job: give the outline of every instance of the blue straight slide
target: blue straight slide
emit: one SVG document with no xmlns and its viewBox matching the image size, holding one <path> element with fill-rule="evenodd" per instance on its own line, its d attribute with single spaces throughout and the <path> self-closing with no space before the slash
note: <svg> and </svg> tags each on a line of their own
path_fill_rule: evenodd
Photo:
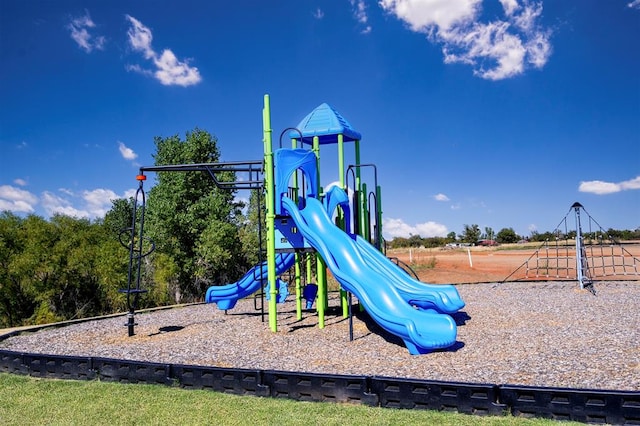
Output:
<svg viewBox="0 0 640 426">
<path fill-rule="evenodd" d="M 252 294 L 260 288 L 261 283 L 267 283 L 267 262 L 263 262 L 257 265 L 247 272 L 240 280 L 235 283 L 219 286 L 212 286 L 207 290 L 205 298 L 205 303 L 216 303 L 219 309 L 224 310 L 232 309 L 239 300 Z M 280 275 L 290 268 L 295 262 L 295 253 L 278 253 L 276 256 L 276 275 Z"/>
<path fill-rule="evenodd" d="M 286 197 L 282 197 L 282 205 L 292 218 L 302 235 L 321 255 L 334 276 L 343 288 L 356 296 L 374 321 L 387 331 L 401 338 L 412 355 L 427 353 L 435 349 L 445 348 L 455 344 L 457 331 L 455 322 L 450 316 L 429 310 L 416 309 L 405 300 L 398 290 L 385 275 L 367 265 L 359 247 L 349 235 L 333 224 L 322 203 L 314 198 L 306 198 L 306 206 L 300 210 L 294 201 Z"/>
<path fill-rule="evenodd" d="M 356 243 L 366 261 L 369 266 L 378 270 L 390 279 L 407 302 L 421 309 L 433 309 L 439 312 L 448 314 L 456 312 L 465 306 L 465 304 L 454 286 L 450 285 L 437 285 L 425 283 L 414 279 L 405 272 L 404 270 L 394 263 L 361 236 L 356 236 Z"/>
</svg>

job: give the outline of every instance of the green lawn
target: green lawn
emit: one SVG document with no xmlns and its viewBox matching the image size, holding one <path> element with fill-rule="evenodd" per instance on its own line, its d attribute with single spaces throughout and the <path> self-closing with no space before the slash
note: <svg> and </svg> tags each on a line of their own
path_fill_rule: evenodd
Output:
<svg viewBox="0 0 640 426">
<path fill-rule="evenodd" d="M 85 381 L 42 379 L 10 374 L 0 374 L 0 425 L 168 425 L 172 424 L 189 425 L 407 425 L 427 424 L 452 425 L 547 425 L 555 422 L 543 420 L 508 417 L 481 417 L 458 414 L 418 410 L 401 410 L 342 404 L 297 402 L 292 400 L 231 395 L 207 391 L 188 390 L 157 385 L 123 384 L 94 381 Z"/>
</svg>

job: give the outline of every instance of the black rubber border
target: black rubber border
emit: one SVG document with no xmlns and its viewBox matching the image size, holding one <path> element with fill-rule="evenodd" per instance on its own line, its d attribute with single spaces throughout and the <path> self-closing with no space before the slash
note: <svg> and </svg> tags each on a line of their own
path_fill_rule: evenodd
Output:
<svg viewBox="0 0 640 426">
<path fill-rule="evenodd" d="M 243 395 L 293 399 L 300 401 L 350 403 L 389 408 L 443 410 L 475 415 L 501 415 L 509 413 L 515 416 L 547 418 L 557 420 L 570 420 L 588 423 L 598 423 L 640 425 L 640 392 L 536 387 L 435 381 L 400 378 L 320 374 L 312 373 L 225 368 L 190 365 L 156 363 L 95 357 L 81 357 L 28 353 L 0 350 L 0 372 L 25 375 L 36 377 L 81 380 L 101 380 L 115 382 L 157 384 L 193 389 L 201 389 Z"/>
</svg>

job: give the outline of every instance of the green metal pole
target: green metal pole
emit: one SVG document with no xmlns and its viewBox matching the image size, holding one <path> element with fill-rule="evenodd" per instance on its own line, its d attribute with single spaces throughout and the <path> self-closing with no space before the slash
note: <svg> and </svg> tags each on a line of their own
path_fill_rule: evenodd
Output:
<svg viewBox="0 0 640 426">
<path fill-rule="evenodd" d="M 384 252 L 384 246 L 382 240 L 382 208 L 381 191 L 381 187 L 378 185 L 376 188 L 376 204 L 377 202 L 376 209 L 377 212 L 376 221 L 377 228 L 376 233 L 376 240 L 379 245 L 380 252 Z"/>
<path fill-rule="evenodd" d="M 344 138 L 343 134 L 338 134 L 338 151 L 339 181 L 341 189 L 346 189 L 345 180 L 345 173 L 344 150 Z M 341 286 L 340 291 L 340 297 L 343 315 L 344 318 L 347 318 L 349 314 L 349 307 L 347 293 Z M 345 231 L 345 225 L 344 216 L 342 210 L 338 208 L 338 222 L 341 228 Z"/>
<path fill-rule="evenodd" d="M 358 196 L 356 200 L 356 205 L 352 207 L 357 211 L 353 212 L 355 219 L 356 219 L 355 215 L 359 215 L 358 220 L 354 220 L 358 225 L 356 230 L 355 228 L 353 232 L 363 237 L 362 217 L 360 212 L 361 210 L 361 199 L 362 195 L 361 182 L 360 157 L 360 141 L 356 139 L 355 144 L 355 152 L 356 174 L 356 179 L 355 186 L 354 190 L 357 192 Z"/>
<path fill-rule="evenodd" d="M 319 328 L 324 328 L 325 324 L 325 315 L 328 299 L 327 287 L 326 266 L 321 256 L 317 253 L 317 278 L 318 292 L 317 307 Z M 317 189 L 318 197 L 320 198 L 322 189 L 320 185 L 320 145 L 318 136 L 314 136 L 313 141 L 313 152 L 315 153 L 316 157 L 318 183 L 319 187 Z"/>
<path fill-rule="evenodd" d="M 362 189 L 361 196 L 361 209 L 362 233 L 363 237 L 365 237 L 367 241 L 370 241 L 370 227 L 368 210 L 367 203 L 368 194 L 367 193 L 367 186 L 366 182 L 361 184 Z"/>
<path fill-rule="evenodd" d="M 275 254 L 275 201 L 273 152 L 272 141 L 272 134 L 270 114 L 270 104 L 269 95 L 264 95 L 263 120 L 263 135 L 265 166 L 265 185 L 267 212 L 266 217 L 267 237 L 267 264 L 268 272 L 267 277 L 270 290 L 269 311 L 269 324 L 271 331 L 277 332 L 277 298 Z"/>
<path fill-rule="evenodd" d="M 354 233 L 364 237 L 364 230 L 362 216 L 362 202 L 363 194 L 361 178 L 361 168 L 359 167 L 361 163 L 360 158 L 360 140 L 356 140 L 354 146 L 355 144 L 355 152 L 356 174 L 356 178 L 355 189 L 357 192 L 358 196 L 355 202 L 354 208 L 357 212 L 353 212 L 355 220 L 357 214 L 359 217 L 357 221 L 358 225 L 358 229 L 354 229 Z M 364 308 L 362 304 L 360 304 L 360 312 L 364 311 Z"/>
<path fill-rule="evenodd" d="M 295 279 L 296 301 L 296 309 L 297 319 L 300 320 L 302 319 L 302 291 L 301 268 L 302 257 L 299 253 L 295 253 Z M 293 176 L 293 182 L 295 198 L 296 203 L 298 200 L 298 176 L 296 171 Z M 294 149 L 298 146 L 295 137 L 292 141 L 292 148 Z"/>
<path fill-rule="evenodd" d="M 302 297 L 301 274 L 301 256 L 298 252 L 295 255 L 295 278 L 296 300 L 296 304 L 297 320 L 302 320 Z"/>
<path fill-rule="evenodd" d="M 307 283 L 309 283 L 313 282 L 312 265 L 312 259 L 311 257 L 309 254 L 305 255 L 306 265 L 306 279 Z"/>
</svg>

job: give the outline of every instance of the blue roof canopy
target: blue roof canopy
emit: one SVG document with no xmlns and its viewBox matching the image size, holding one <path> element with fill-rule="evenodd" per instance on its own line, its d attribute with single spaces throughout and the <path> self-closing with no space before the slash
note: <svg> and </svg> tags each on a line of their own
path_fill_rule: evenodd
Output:
<svg viewBox="0 0 640 426">
<path fill-rule="evenodd" d="M 352 128 L 348 121 L 327 103 L 324 103 L 317 107 L 300 122 L 297 127 L 302 134 L 302 142 L 310 145 L 313 141 L 313 137 L 318 136 L 320 144 L 329 144 L 338 142 L 337 134 L 342 134 L 345 142 L 355 141 L 361 139 L 361 134 Z M 289 132 L 290 138 L 300 140 L 301 136 L 296 130 Z"/>
</svg>

